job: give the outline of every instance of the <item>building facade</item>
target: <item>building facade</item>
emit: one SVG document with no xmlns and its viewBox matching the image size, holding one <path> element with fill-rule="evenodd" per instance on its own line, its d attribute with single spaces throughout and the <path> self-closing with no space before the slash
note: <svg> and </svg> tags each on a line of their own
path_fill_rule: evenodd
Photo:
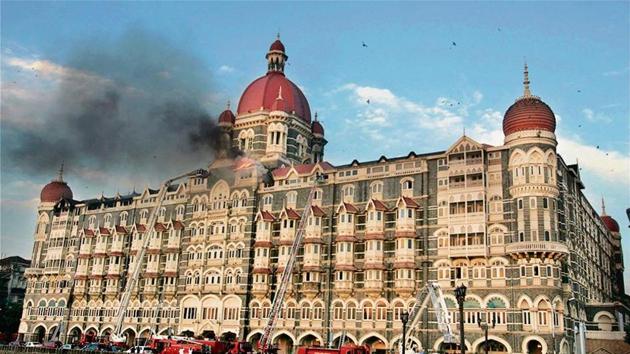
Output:
<svg viewBox="0 0 630 354">
<path fill-rule="evenodd" d="M 416 293 L 431 280 L 440 283 L 454 324 L 460 322 L 453 288 L 464 283 L 468 288 L 464 313 L 467 351 L 480 353 L 484 337 L 478 321 L 495 322 L 489 336 L 492 353 L 581 353 L 590 339 L 622 339 L 627 310 L 624 304 L 623 263 L 618 223 L 604 213 L 600 216 L 584 195 L 578 165 L 566 163 L 556 152 L 555 117 L 550 107 L 530 92 L 526 67 L 523 94 L 505 113 L 503 125 L 505 144 L 491 147 L 464 135 L 444 151 L 416 154 L 334 166 L 324 160 L 325 133 L 302 91 L 284 75 L 286 49 L 278 38 L 267 52 L 268 73 L 250 83 L 242 95 L 235 115 L 229 108 L 218 117 L 226 141 L 245 155 L 233 160 L 220 155 L 208 168 L 208 177 L 193 177 L 168 189 L 154 232 L 147 234 L 149 214 L 157 204 L 157 190 L 78 201 L 61 175 L 42 190 L 31 266 L 26 273 L 28 284 L 20 333 L 31 339 L 43 339 L 59 328 L 66 342 L 83 336 L 94 338 L 111 334 L 123 289 L 136 262 L 142 262 L 141 278 L 128 306 L 122 330 L 130 341 L 153 333 L 190 332 L 199 335 L 231 333 L 253 342 L 260 338 L 309 193 L 318 174 L 328 177 L 317 187 L 305 234 L 273 339 L 286 352 L 302 344 L 338 345 L 340 340 L 370 345 L 373 351 L 383 353 L 394 350 L 402 335 L 401 313 L 414 305 Z M 415 347 L 430 350 L 454 350 L 456 345 L 443 343 L 433 311 L 429 307 L 412 326 L 411 340 Z M 145 237 L 151 238 L 144 259 L 135 258 Z"/>
<path fill-rule="evenodd" d="M 21 303 L 23 302 L 26 289 L 26 279 L 24 276 L 25 271 L 30 265 L 30 261 L 18 256 L 11 256 L 0 259 L 0 307 L 4 307 L 7 304 Z"/>
</svg>

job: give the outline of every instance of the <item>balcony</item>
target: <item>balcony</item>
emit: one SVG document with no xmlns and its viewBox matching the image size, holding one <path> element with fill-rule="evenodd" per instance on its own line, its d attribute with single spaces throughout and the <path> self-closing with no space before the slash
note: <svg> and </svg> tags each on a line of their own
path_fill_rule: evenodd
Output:
<svg viewBox="0 0 630 354">
<path fill-rule="evenodd" d="M 337 294 L 342 295 L 349 295 L 352 293 L 354 286 L 353 281 L 349 280 L 335 280 L 334 283 L 334 289 Z"/>
<path fill-rule="evenodd" d="M 413 291 L 415 286 L 415 281 L 412 279 L 396 279 L 395 282 L 395 290 L 398 295 L 402 297 L 406 297 L 410 295 Z"/>
<path fill-rule="evenodd" d="M 511 254 L 514 256 L 521 255 L 527 255 L 529 254 L 540 255 L 544 257 L 559 258 L 563 258 L 569 254 L 568 247 L 562 243 L 550 241 L 528 241 L 524 242 L 518 242 L 506 245 L 505 249 L 506 253 Z"/>
<path fill-rule="evenodd" d="M 478 256 L 485 256 L 486 250 L 487 249 L 486 245 L 481 244 L 481 245 L 454 246 L 449 246 L 449 257 L 457 257 Z"/>
</svg>

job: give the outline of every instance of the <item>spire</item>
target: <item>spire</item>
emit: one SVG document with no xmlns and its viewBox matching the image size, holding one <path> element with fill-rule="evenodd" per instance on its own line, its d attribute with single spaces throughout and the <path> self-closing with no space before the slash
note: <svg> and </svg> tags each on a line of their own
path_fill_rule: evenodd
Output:
<svg viewBox="0 0 630 354">
<path fill-rule="evenodd" d="M 527 62 L 525 62 L 524 67 L 524 79 L 523 83 L 524 87 L 524 92 L 523 97 L 527 98 L 528 97 L 532 97 L 531 92 L 529 87 L 530 83 L 528 75 L 528 67 Z"/>
<path fill-rule="evenodd" d="M 605 204 L 604 198 L 602 195 L 602 201 L 601 199 L 602 205 L 602 216 L 605 216 L 606 215 Z"/>
<path fill-rule="evenodd" d="M 59 182 L 64 182 L 63 179 L 63 177 L 64 163 L 62 162 L 58 171 L 58 175 L 56 181 Z"/>
<path fill-rule="evenodd" d="M 277 40 L 280 40 L 280 33 L 278 30 L 277 35 Z"/>
<path fill-rule="evenodd" d="M 318 114 L 319 113 L 315 112 L 314 117 L 314 121 L 318 121 Z"/>
<path fill-rule="evenodd" d="M 226 110 L 230 110 L 231 103 L 229 99 L 227 101 Z"/>
</svg>

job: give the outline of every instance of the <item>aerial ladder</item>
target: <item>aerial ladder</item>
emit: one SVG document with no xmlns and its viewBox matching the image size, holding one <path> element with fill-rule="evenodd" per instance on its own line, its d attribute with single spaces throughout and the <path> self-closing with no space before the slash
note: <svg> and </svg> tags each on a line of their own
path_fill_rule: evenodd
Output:
<svg viewBox="0 0 630 354">
<path fill-rule="evenodd" d="M 207 176 L 208 172 L 202 169 L 197 169 L 190 172 L 165 180 L 162 185 L 156 198 L 157 204 L 153 209 L 150 214 L 146 231 L 142 246 L 136 255 L 136 260 L 133 271 L 127 281 L 116 317 L 115 327 L 111 336 L 111 341 L 117 343 L 121 343 L 126 341 L 126 337 L 122 334 L 122 329 L 125 313 L 128 307 L 133 290 L 137 285 L 145 254 L 150 240 L 150 236 L 154 230 L 158 214 L 163 202 L 169 186 L 174 182 L 181 179 L 189 177 L 203 177 Z"/>
<path fill-rule="evenodd" d="M 272 346 L 272 334 L 276 325 L 276 321 L 284 303 L 284 299 L 291 279 L 293 268 L 297 259 L 298 251 L 305 233 L 306 222 L 311 212 L 312 202 L 316 193 L 317 185 L 323 183 L 325 176 L 318 173 L 315 178 L 314 184 L 309 193 L 309 195 L 303 211 L 301 217 L 289 255 L 289 258 L 283 271 L 281 279 L 278 283 L 275 296 L 270 310 L 268 319 L 262 335 L 259 341 L 259 349 L 264 353 L 272 353 L 276 351 Z"/>
<path fill-rule="evenodd" d="M 428 282 L 417 294 L 414 306 L 409 313 L 409 325 L 406 330 L 405 337 L 409 340 L 411 331 L 417 324 L 420 318 L 420 314 L 425 310 L 428 304 L 429 300 L 432 302 L 437 321 L 437 325 L 444 338 L 444 343 L 455 343 L 455 337 L 451 328 L 450 315 L 440 286 L 435 282 Z M 407 343 L 401 343 L 401 354 L 406 354 Z"/>
</svg>

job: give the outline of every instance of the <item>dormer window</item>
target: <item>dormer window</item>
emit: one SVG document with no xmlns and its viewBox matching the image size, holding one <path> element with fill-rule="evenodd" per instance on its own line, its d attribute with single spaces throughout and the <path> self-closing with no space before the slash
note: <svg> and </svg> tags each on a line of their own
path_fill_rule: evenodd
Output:
<svg viewBox="0 0 630 354">
<path fill-rule="evenodd" d="M 104 226 L 105 228 L 109 228 L 111 227 L 112 215 L 110 214 L 106 214 L 104 220 Z"/>
<path fill-rule="evenodd" d="M 370 194 L 371 198 L 376 199 L 382 199 L 383 195 L 383 183 L 379 181 L 375 182 L 370 185 Z"/>
<path fill-rule="evenodd" d="M 121 226 L 125 226 L 127 225 L 128 217 L 128 213 L 126 212 L 124 212 L 120 214 L 120 224 Z"/>
<path fill-rule="evenodd" d="M 354 196 L 354 186 L 352 185 L 348 185 L 343 187 L 342 192 L 343 200 L 346 202 L 353 202 Z"/>
</svg>

